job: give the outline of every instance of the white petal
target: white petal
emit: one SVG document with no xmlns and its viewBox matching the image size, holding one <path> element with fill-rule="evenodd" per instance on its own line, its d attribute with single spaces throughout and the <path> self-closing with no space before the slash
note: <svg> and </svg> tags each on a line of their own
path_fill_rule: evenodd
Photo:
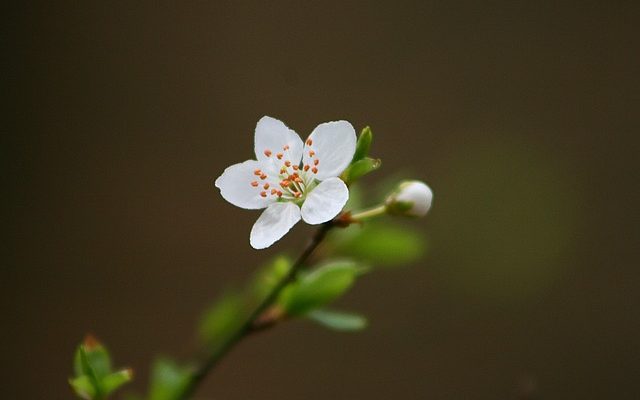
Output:
<svg viewBox="0 0 640 400">
<path fill-rule="evenodd" d="M 276 201 L 275 196 L 262 197 L 260 194 L 263 189 L 259 186 L 254 188 L 250 183 L 256 181 L 262 184 L 262 180 L 253 173 L 257 169 L 264 169 L 264 164 L 254 160 L 249 160 L 242 163 L 235 164 L 225 169 L 222 175 L 216 179 L 215 186 L 219 188 L 223 198 L 232 204 L 245 209 L 261 209 Z"/>
<path fill-rule="evenodd" d="M 282 121 L 266 116 L 258 121 L 255 131 L 255 153 L 258 160 L 272 159 L 277 160 L 276 155 L 282 153 L 282 158 L 278 163 L 283 163 L 287 160 L 295 165 L 299 164 L 302 157 L 303 142 L 296 132 L 288 128 Z M 288 146 L 288 150 L 284 149 Z"/>
<path fill-rule="evenodd" d="M 313 225 L 326 222 L 338 215 L 346 203 L 349 197 L 349 192 L 347 187 L 341 179 L 333 177 L 323 181 L 309 193 L 302 207 L 302 217 L 305 222 Z"/>
<path fill-rule="evenodd" d="M 285 235 L 301 218 L 300 208 L 296 204 L 289 202 L 279 202 L 271 205 L 263 212 L 253 226 L 250 236 L 250 243 L 253 248 L 258 249 L 266 248 L 270 246 Z"/>
<path fill-rule="evenodd" d="M 356 134 L 352 125 L 346 121 L 336 121 L 321 124 L 317 126 L 306 141 L 303 157 L 304 164 L 314 165 L 315 160 L 319 160 L 317 167 L 318 171 L 315 176 L 318 180 L 323 180 L 327 178 L 339 176 L 350 163 L 354 155 L 356 144 Z"/>
</svg>

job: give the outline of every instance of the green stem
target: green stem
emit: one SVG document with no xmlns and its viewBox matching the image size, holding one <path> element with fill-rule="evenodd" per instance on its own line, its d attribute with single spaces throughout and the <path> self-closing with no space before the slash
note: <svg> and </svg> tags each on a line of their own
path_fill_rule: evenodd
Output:
<svg viewBox="0 0 640 400">
<path fill-rule="evenodd" d="M 296 277 L 297 273 L 306 262 L 309 257 L 324 239 L 327 233 L 334 225 L 331 220 L 321 226 L 289 270 L 286 276 L 283 277 L 261 303 L 257 306 L 239 329 L 224 343 L 208 356 L 205 360 L 196 370 L 181 394 L 177 399 L 186 400 L 194 393 L 198 386 L 228 352 L 243 338 L 250 333 L 255 322 L 277 299 L 282 290 Z"/>
<path fill-rule="evenodd" d="M 386 213 L 387 209 L 385 204 L 366 210 L 353 214 L 350 217 L 351 220 L 357 222 L 381 215 Z"/>
</svg>

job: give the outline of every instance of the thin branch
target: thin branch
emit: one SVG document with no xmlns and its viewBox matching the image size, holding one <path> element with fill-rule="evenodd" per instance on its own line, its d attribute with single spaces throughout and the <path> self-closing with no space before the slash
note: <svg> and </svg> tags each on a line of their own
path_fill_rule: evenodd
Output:
<svg viewBox="0 0 640 400">
<path fill-rule="evenodd" d="M 247 319 L 239 329 L 224 343 L 213 352 L 209 356 L 196 370 L 179 398 L 180 400 L 188 400 L 205 378 L 228 352 L 244 337 L 251 333 L 256 322 L 263 314 L 277 299 L 280 293 L 296 276 L 298 272 L 318 246 L 324 239 L 328 231 L 335 226 L 333 220 L 321 225 L 300 255 L 296 260 L 286 275 L 277 284 L 259 305 L 255 308 Z"/>
</svg>

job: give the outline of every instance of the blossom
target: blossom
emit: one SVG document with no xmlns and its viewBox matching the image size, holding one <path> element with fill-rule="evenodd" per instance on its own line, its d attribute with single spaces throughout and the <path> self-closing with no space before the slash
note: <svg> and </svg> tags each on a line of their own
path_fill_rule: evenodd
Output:
<svg viewBox="0 0 640 400">
<path fill-rule="evenodd" d="M 349 192 L 345 183 L 338 177 L 352 161 L 356 145 L 356 135 L 353 126 L 347 121 L 326 122 L 318 125 L 304 143 L 297 133 L 277 119 L 266 116 L 258 121 L 255 131 L 255 150 L 256 160 L 248 160 L 228 167 L 215 182 L 223 198 L 235 206 L 246 209 L 265 209 L 253 226 L 250 236 L 250 245 L 257 249 L 267 248 L 282 237 L 301 219 L 312 226 L 329 221 L 339 214 L 349 198 Z"/>
<path fill-rule="evenodd" d="M 386 207 L 391 213 L 417 217 L 421 217 L 427 214 L 431 206 L 433 194 L 430 188 L 424 183 L 420 181 L 407 181 L 400 183 L 397 190 L 388 197 L 386 203 Z"/>
</svg>

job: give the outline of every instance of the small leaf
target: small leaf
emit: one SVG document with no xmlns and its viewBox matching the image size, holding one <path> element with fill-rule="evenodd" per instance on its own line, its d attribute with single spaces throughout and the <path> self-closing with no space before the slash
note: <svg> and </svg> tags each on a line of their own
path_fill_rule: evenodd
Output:
<svg viewBox="0 0 640 400">
<path fill-rule="evenodd" d="M 82 375 L 75 378 L 69 379 L 69 383 L 74 391 L 80 398 L 90 400 L 94 399 L 96 395 L 96 390 L 93 382 L 91 378 L 87 375 Z"/>
<path fill-rule="evenodd" d="M 322 309 L 316 309 L 307 314 L 310 319 L 328 328 L 339 331 L 344 331 L 349 332 L 358 331 L 366 328 L 368 323 L 365 317 L 357 314 L 333 311 Z"/>
<path fill-rule="evenodd" d="M 280 280 L 284 278 L 291 268 L 292 262 L 288 257 L 282 256 L 278 256 L 265 267 L 257 273 L 251 288 L 252 294 L 261 301 L 277 284 Z"/>
<path fill-rule="evenodd" d="M 381 166 L 381 159 L 373 159 L 367 157 L 354 162 L 343 172 L 342 177 L 344 181 L 348 184 L 350 184 L 356 181 L 363 176 L 376 170 Z"/>
<path fill-rule="evenodd" d="M 82 344 L 77 348 L 74 360 L 74 369 L 76 376 L 96 374 L 94 375 L 98 381 L 111 372 L 111 361 L 110 356 L 106 348 L 92 336 L 88 335 Z"/>
<path fill-rule="evenodd" d="M 222 342 L 231 334 L 243 323 L 245 315 L 245 303 L 243 298 L 239 293 L 233 292 L 225 295 L 213 305 L 205 313 L 199 328 L 199 335 L 202 341 L 209 344 L 209 345 Z"/>
<path fill-rule="evenodd" d="M 356 148 L 352 163 L 360 160 L 367 156 L 368 156 L 369 151 L 372 141 L 372 133 L 371 129 L 367 125 L 361 132 L 359 136 L 357 141 Z"/>
<path fill-rule="evenodd" d="M 335 262 L 323 266 L 306 275 L 300 277 L 299 280 L 293 283 L 286 288 L 281 295 L 278 303 L 287 314 L 292 316 L 304 314 L 316 308 L 327 304 L 336 299 L 346 292 L 352 285 L 357 275 L 363 272 L 362 268 L 351 262 Z"/>
<path fill-rule="evenodd" d="M 153 366 L 150 386 L 148 400 L 176 400 L 183 391 L 190 380 L 192 372 L 191 368 L 180 366 L 170 359 L 163 358 L 156 361 Z"/>
<path fill-rule="evenodd" d="M 341 236 L 335 243 L 338 254 L 354 257 L 376 265 L 392 265 L 410 263 L 420 258 L 424 254 L 425 241 L 420 232 L 404 227 L 395 226 L 388 223 L 380 224 L 369 223 L 361 227 L 355 226 L 347 229 L 354 230 L 357 234 Z"/>
<path fill-rule="evenodd" d="M 109 374 L 103 378 L 101 384 L 102 390 L 105 396 L 108 395 L 126 383 L 132 380 L 133 376 L 133 373 L 131 369 L 125 369 Z"/>
</svg>

